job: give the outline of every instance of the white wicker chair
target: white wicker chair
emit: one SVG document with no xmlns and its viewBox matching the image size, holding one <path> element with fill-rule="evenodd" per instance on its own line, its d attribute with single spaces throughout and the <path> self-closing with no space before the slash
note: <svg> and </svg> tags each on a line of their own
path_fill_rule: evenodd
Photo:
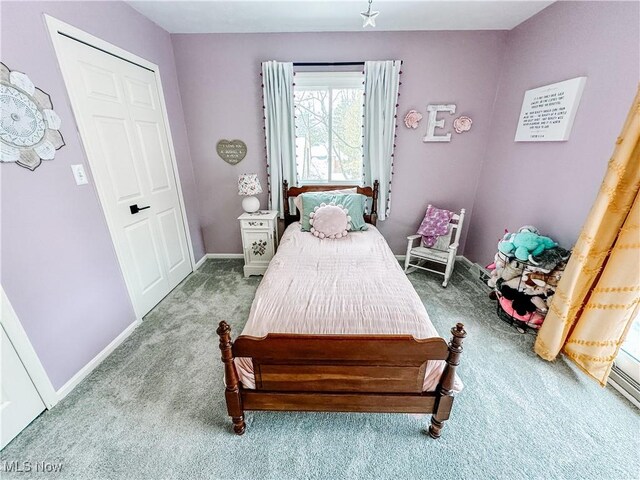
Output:
<svg viewBox="0 0 640 480">
<path fill-rule="evenodd" d="M 412 235 L 407 237 L 408 241 L 404 269 L 406 273 L 410 273 L 409 270 L 415 268 L 424 270 L 444 275 L 444 280 L 441 286 L 446 287 L 453 271 L 463 223 L 465 214 L 465 209 L 461 209 L 459 214 L 455 214 L 452 216 L 447 234 L 439 237 L 437 241 L 433 247 L 424 247 L 420 241 L 419 246 L 414 246 L 416 240 L 421 239 L 421 235 Z M 428 262 L 442 264 L 446 266 L 444 271 L 436 270 L 427 267 Z M 411 259 L 415 259 L 415 263 L 411 263 Z"/>
</svg>

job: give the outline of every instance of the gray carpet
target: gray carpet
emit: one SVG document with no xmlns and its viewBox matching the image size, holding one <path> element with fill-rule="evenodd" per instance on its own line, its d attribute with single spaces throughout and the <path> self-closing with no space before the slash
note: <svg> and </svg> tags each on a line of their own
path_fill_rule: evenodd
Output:
<svg viewBox="0 0 640 480">
<path fill-rule="evenodd" d="M 640 416 L 636 409 L 615 391 L 600 388 L 563 359 L 551 364 L 538 359 L 531 350 L 534 336 L 521 334 L 496 318 L 493 302 L 487 298 L 487 291 L 459 264 L 448 289 L 441 288 L 439 276 L 421 272 L 409 275 L 439 332 L 447 336 L 451 325 L 464 321 L 468 335 L 459 371 L 466 387 L 456 400 L 453 415 L 437 442 L 424 434 L 429 418 L 398 414 L 333 414 L 248 412 L 247 433 L 242 437 L 233 436 L 224 408 L 222 374 L 215 328 L 220 319 L 228 320 L 237 336 L 246 320 L 253 296 L 261 277 L 243 278 L 239 260 L 210 260 L 187 279 L 146 317 L 142 325 L 105 361 L 61 403 L 38 418 L 0 454 L 3 470 L 7 462 L 62 462 L 62 473 L 5 474 L 1 478 L 146 479 L 349 479 L 412 478 L 467 479 L 490 478 L 529 479 L 616 479 L 639 478 Z"/>
</svg>

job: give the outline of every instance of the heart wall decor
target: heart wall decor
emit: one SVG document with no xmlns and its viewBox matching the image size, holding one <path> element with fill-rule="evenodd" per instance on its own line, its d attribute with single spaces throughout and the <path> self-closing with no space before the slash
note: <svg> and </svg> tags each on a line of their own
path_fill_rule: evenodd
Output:
<svg viewBox="0 0 640 480">
<path fill-rule="evenodd" d="M 242 140 L 227 140 L 223 139 L 217 142 L 216 149 L 217 153 L 223 160 L 231 165 L 235 165 L 245 158 L 247 151 L 247 146 Z"/>
</svg>

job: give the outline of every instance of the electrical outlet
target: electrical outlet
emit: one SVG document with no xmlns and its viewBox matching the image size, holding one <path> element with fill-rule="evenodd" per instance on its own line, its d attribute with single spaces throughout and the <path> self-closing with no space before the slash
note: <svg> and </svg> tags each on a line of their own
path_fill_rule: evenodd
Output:
<svg viewBox="0 0 640 480">
<path fill-rule="evenodd" d="M 77 185 L 83 185 L 88 184 L 88 180 L 85 172 L 84 167 L 82 164 L 74 164 L 76 165 L 71 165 L 71 168 Z"/>
</svg>

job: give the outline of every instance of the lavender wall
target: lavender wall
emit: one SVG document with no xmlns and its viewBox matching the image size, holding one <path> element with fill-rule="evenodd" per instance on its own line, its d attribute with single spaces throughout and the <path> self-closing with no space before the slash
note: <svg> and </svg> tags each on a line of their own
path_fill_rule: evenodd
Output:
<svg viewBox="0 0 640 480">
<path fill-rule="evenodd" d="M 42 14 L 47 13 L 158 64 L 160 68 L 196 258 L 200 258 L 204 251 L 199 227 L 198 204 L 176 75 L 171 41 L 167 33 L 124 3 L 108 2 L 5 2 L 1 3 L 1 57 L 10 68 L 27 73 L 37 86 L 49 93 L 62 122 L 62 129 L 66 144 L 51 162 L 45 162 L 34 173 L 10 163 L 0 165 L 2 230 L 1 235 L 1 282 L 55 388 L 59 388 L 126 328 L 135 318 L 101 208 L 93 185 L 76 187 L 69 164 L 82 163 L 88 168 L 69 105 L 68 98 Z"/>
<path fill-rule="evenodd" d="M 489 125 L 504 45 L 505 32 L 360 32 L 352 33 L 240 34 L 172 35 L 181 94 L 200 201 L 206 251 L 212 253 L 241 253 L 241 240 L 236 218 L 242 211 L 236 185 L 238 173 L 258 172 L 264 185 L 266 174 L 260 79 L 260 63 L 265 60 L 298 61 L 353 61 L 383 59 L 404 59 L 399 112 L 401 116 L 412 107 L 426 114 L 427 103 L 457 103 L 459 114 L 468 114 L 474 119 L 473 130 L 463 135 L 455 135 L 451 143 L 423 143 L 426 121 L 416 130 L 408 130 L 400 123 L 398 130 L 391 218 L 381 223 L 381 229 L 395 253 L 403 253 L 406 248 L 406 235 L 415 233 L 429 202 L 456 210 L 464 206 L 471 214 L 477 182 L 490 130 Z M 215 153 L 215 144 L 220 138 L 245 140 L 248 147 L 247 157 L 237 166 L 226 165 Z M 266 194 L 262 194 L 261 203 L 266 209 Z"/>
<path fill-rule="evenodd" d="M 68 103 L 66 92 L 42 16 L 45 12 L 150 60 L 160 66 L 196 259 L 205 252 L 230 253 L 242 251 L 236 218 L 241 209 L 235 186 L 238 173 L 256 171 L 266 183 L 259 69 L 262 60 L 346 61 L 368 59 L 404 59 L 399 114 L 413 108 L 423 111 L 428 103 L 457 103 L 459 112 L 474 118 L 474 129 L 446 144 L 423 144 L 424 123 L 417 132 L 398 126 L 392 217 L 380 226 L 395 253 L 404 253 L 405 235 L 415 231 L 428 202 L 453 208 L 467 207 L 471 221 L 465 254 L 477 261 L 489 262 L 501 230 L 532 222 L 567 246 L 572 245 L 591 205 L 639 78 L 638 3 L 590 2 L 558 2 L 511 32 L 395 32 L 308 34 L 170 35 L 121 2 L 5 2 L 0 3 L 2 60 L 11 68 L 26 72 L 38 86 L 49 92 L 63 123 L 62 131 L 67 143 L 54 160 L 31 172 L 11 164 L 0 165 L 2 231 L 0 236 L 1 282 L 55 387 L 59 388 L 131 323 L 134 316 L 94 187 L 74 185 L 69 164 L 86 162 Z M 589 77 L 570 140 L 564 143 L 534 144 L 512 142 L 524 90 L 581 75 Z M 227 165 L 215 155 L 215 142 L 221 138 L 239 138 L 247 141 L 249 156 L 237 166 Z M 493 117 L 494 99 L 498 82 L 498 97 Z"/>
<path fill-rule="evenodd" d="M 512 230 L 524 224 L 533 224 L 568 248 L 573 245 L 595 198 L 618 134 L 633 100 L 640 76 L 640 5 L 636 2 L 557 2 L 510 32 L 486 157 L 480 180 L 465 253 L 472 260 L 485 264 L 492 260 L 498 239 L 506 228 Z M 513 143 L 524 90 L 578 76 L 588 77 L 570 138 L 567 142 L 539 143 Z"/>
</svg>

